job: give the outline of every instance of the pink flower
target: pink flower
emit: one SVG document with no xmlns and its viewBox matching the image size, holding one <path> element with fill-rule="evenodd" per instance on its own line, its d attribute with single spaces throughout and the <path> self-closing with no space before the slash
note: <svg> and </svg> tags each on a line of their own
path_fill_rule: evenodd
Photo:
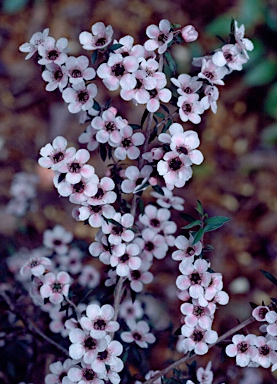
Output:
<svg viewBox="0 0 277 384">
<path fill-rule="evenodd" d="M 228 69 L 225 67 L 219 67 L 210 59 L 206 60 L 204 57 L 202 60 L 202 64 L 201 71 L 198 75 L 198 77 L 208 80 L 213 86 L 213 84 L 224 85 L 224 83 L 221 79 L 228 73 Z"/>
<path fill-rule="evenodd" d="M 246 63 L 247 62 L 247 58 L 241 52 L 239 45 L 235 44 L 225 44 L 221 49 L 221 50 L 216 51 L 212 57 L 212 59 L 213 63 L 220 67 L 221 67 L 225 65 L 232 70 L 238 70 L 238 71 L 242 70 L 242 64 Z"/>
<path fill-rule="evenodd" d="M 67 162 L 69 162 L 74 156 L 77 150 L 73 147 L 66 149 L 67 145 L 67 140 L 61 136 L 57 136 L 53 141 L 52 145 L 48 143 L 46 146 L 42 147 L 40 151 L 40 155 L 42 156 L 38 161 L 39 165 L 44 168 L 50 168 L 55 171 L 59 170 L 60 167 Z"/>
<path fill-rule="evenodd" d="M 93 363 L 93 368 L 97 373 L 107 374 L 107 371 L 110 370 L 116 372 L 120 372 L 124 366 L 122 360 L 118 356 L 122 354 L 123 350 L 123 346 L 120 342 L 115 340 L 111 340 L 111 337 L 108 335 L 106 335 L 104 340 L 106 341 L 106 347 L 104 351 L 99 351 L 97 356 Z M 106 367 L 109 366 L 109 368 Z"/>
<path fill-rule="evenodd" d="M 68 81 L 68 77 L 65 72 L 63 66 L 60 66 L 54 63 L 51 63 L 46 65 L 46 69 L 44 70 L 42 74 L 42 78 L 48 83 L 46 86 L 46 90 L 49 91 L 53 91 L 58 88 L 62 93 L 63 89 L 67 86 Z"/>
<path fill-rule="evenodd" d="M 241 25 L 239 28 L 237 21 L 234 21 L 235 31 L 235 39 L 237 43 L 247 59 L 249 59 L 249 57 L 247 51 L 252 51 L 254 47 L 253 43 L 248 39 L 244 37 L 245 29 L 244 25 Z"/>
<path fill-rule="evenodd" d="M 203 367 L 199 367 L 196 372 L 197 378 L 197 379 L 199 382 L 199 384 L 212 384 L 213 380 L 213 373 L 211 370 L 211 365 L 212 365 L 211 361 L 209 361 L 205 369 Z"/>
<path fill-rule="evenodd" d="M 266 329 L 269 335 L 273 336 L 277 336 L 277 313 L 273 310 L 266 313 L 265 319 L 269 324 Z"/>
<path fill-rule="evenodd" d="M 172 191 L 171 191 L 165 187 L 161 187 L 164 194 L 162 195 L 159 193 L 155 192 L 151 192 L 151 196 L 155 197 L 157 200 L 156 199 L 157 204 L 161 206 L 162 208 L 166 208 L 168 209 L 172 207 L 174 210 L 183 211 L 184 209 L 183 205 L 185 201 L 184 200 L 184 199 L 178 196 L 173 196 L 173 195 Z"/>
<path fill-rule="evenodd" d="M 121 188 L 124 193 L 136 193 L 137 191 L 141 191 L 147 188 L 147 186 L 143 187 L 146 183 L 148 181 L 149 177 L 153 170 L 152 166 L 148 165 L 145 165 L 141 170 L 141 171 L 135 166 L 130 166 L 126 168 L 125 173 L 125 181 L 124 179 L 121 185 Z"/>
<path fill-rule="evenodd" d="M 70 202 L 77 204 L 83 203 L 87 201 L 89 197 L 94 196 L 97 192 L 97 186 L 99 182 L 99 179 L 97 175 L 93 174 L 89 180 L 85 178 L 81 178 L 81 179 L 78 183 L 72 184 L 65 180 L 58 183 L 54 178 L 54 180 L 59 194 L 65 197 L 69 197 Z"/>
<path fill-rule="evenodd" d="M 166 80 L 159 82 L 160 83 L 156 85 L 156 87 L 149 91 L 150 97 L 150 98 L 147 103 L 146 108 L 148 111 L 153 113 L 157 111 L 160 107 L 160 100 L 163 102 L 167 103 L 171 100 L 172 94 L 170 90 L 166 88 L 164 88 L 166 84 Z"/>
<path fill-rule="evenodd" d="M 81 110 L 86 111 L 92 107 L 94 103 L 94 98 L 97 94 L 97 87 L 95 84 L 91 84 L 85 85 L 84 81 L 80 81 L 80 82 L 72 84 L 72 88 L 67 88 L 63 91 L 62 96 L 65 102 L 69 103 L 68 108 L 69 112 L 73 113 L 77 113 L 81 111 Z"/>
<path fill-rule="evenodd" d="M 93 151 L 99 147 L 99 143 L 96 139 L 96 136 L 97 130 L 90 125 L 89 124 L 84 132 L 80 135 L 78 139 L 79 143 L 86 144 L 87 144 L 87 149 L 92 152 Z"/>
<path fill-rule="evenodd" d="M 197 76 L 191 77 L 190 75 L 186 74 L 180 74 L 177 79 L 173 78 L 170 79 L 173 84 L 178 87 L 177 91 L 180 95 L 193 94 L 197 92 L 201 87 L 202 83 Z"/>
<path fill-rule="evenodd" d="M 100 282 L 100 274 L 99 272 L 94 266 L 90 265 L 85 265 L 82 269 L 82 270 L 78 278 L 78 281 L 81 286 L 90 288 L 91 289 L 92 289 L 98 286 Z"/>
<path fill-rule="evenodd" d="M 173 33 L 171 31 L 171 26 L 169 21 L 165 19 L 164 19 L 159 22 L 159 27 L 153 24 L 147 27 L 146 32 L 147 36 L 150 37 L 150 40 L 147 40 L 144 45 L 145 49 L 149 51 L 152 51 L 158 48 L 158 54 L 162 54 L 166 51 L 168 44 L 172 41 L 173 37 Z"/>
<path fill-rule="evenodd" d="M 46 37 L 43 43 L 38 45 L 38 50 L 39 54 L 42 58 L 38 61 L 39 64 L 44 65 L 52 63 L 56 63 L 56 64 L 60 65 L 64 64 L 67 58 L 67 54 L 68 50 L 67 46 L 69 41 L 65 38 L 61 38 L 56 42 L 54 38 L 52 37 Z"/>
<path fill-rule="evenodd" d="M 203 161 L 203 156 L 201 152 L 199 150 L 195 149 L 199 146 L 200 142 L 198 136 L 198 135 L 195 131 L 189 130 L 187 131 L 173 134 L 171 141 L 170 147 L 172 151 L 174 151 L 187 155 L 190 159 L 193 164 L 197 164 L 198 165 L 202 163 Z"/>
<path fill-rule="evenodd" d="M 81 55 L 83 56 L 76 57 L 72 56 L 68 57 L 65 63 L 65 73 L 68 75 L 70 83 L 75 84 L 81 81 L 86 80 L 92 80 L 95 76 L 96 74 L 94 69 L 89 67 L 88 68 L 89 63 L 89 59 L 85 56 Z"/>
<path fill-rule="evenodd" d="M 173 190 L 174 186 L 180 188 L 185 185 L 186 181 L 190 179 L 192 175 L 192 171 L 190 165 L 191 165 L 191 161 L 189 157 L 183 154 L 179 154 L 179 152 L 171 151 L 164 154 L 163 160 L 160 160 L 157 165 L 157 170 L 159 175 L 163 176 L 164 180 L 165 180 L 166 186 L 169 190 Z"/>
<path fill-rule="evenodd" d="M 192 244 L 194 240 L 193 236 L 190 233 L 189 239 L 182 235 L 178 236 L 175 241 L 175 245 L 178 249 L 179 250 L 173 252 L 172 255 L 172 259 L 175 260 L 182 260 L 186 258 L 191 261 L 192 261 L 194 260 L 194 256 L 197 256 L 201 254 L 202 250 L 202 245 L 201 241 L 199 241 L 195 244 L 192 247 Z"/>
<path fill-rule="evenodd" d="M 157 258 L 158 259 L 162 259 L 165 257 L 168 250 L 168 245 L 163 235 L 158 234 L 155 230 L 148 228 L 144 228 L 146 229 L 143 229 L 141 234 L 145 244 L 143 251 L 143 256 L 146 255 L 147 260 L 152 260 L 153 256 Z"/>
<path fill-rule="evenodd" d="M 120 116 L 116 116 L 117 112 L 116 108 L 111 107 L 103 112 L 101 117 L 97 116 L 92 120 L 91 124 L 94 129 L 97 130 L 96 136 L 96 140 L 101 143 L 109 142 L 109 144 L 116 145 L 122 140 L 122 136 L 120 132 L 121 129 L 127 125 L 127 121 Z"/>
<path fill-rule="evenodd" d="M 48 266 L 52 264 L 52 263 L 50 259 L 46 257 L 45 257 L 36 256 L 32 257 L 21 267 L 20 272 L 21 275 L 28 275 L 39 276 L 43 275 L 47 267 Z"/>
<path fill-rule="evenodd" d="M 193 299 L 193 303 L 183 303 L 181 306 L 181 312 L 185 315 L 184 320 L 185 324 L 190 327 L 195 328 L 193 327 L 199 326 L 203 329 L 207 330 L 211 329 L 213 319 L 215 310 L 215 304 L 204 307 L 200 306 L 198 300 Z"/>
<path fill-rule="evenodd" d="M 208 349 L 208 344 L 212 344 L 216 342 L 218 338 L 217 332 L 212 330 L 205 330 L 200 327 L 188 327 L 187 325 L 183 325 L 181 329 L 182 335 L 185 336 L 184 340 L 182 342 L 182 346 L 185 354 L 189 351 L 194 351 L 198 355 L 203 355 L 207 353 Z"/>
<path fill-rule="evenodd" d="M 98 352 L 103 352 L 108 344 L 104 338 L 98 339 L 92 338 L 88 331 L 81 330 L 80 328 L 75 328 L 70 330 L 69 337 L 71 344 L 69 348 L 69 354 L 72 359 L 77 360 L 82 358 L 86 364 L 90 364 L 94 362 L 97 356 Z"/>
<path fill-rule="evenodd" d="M 134 270 L 129 272 L 128 278 L 130 282 L 130 287 L 133 291 L 138 293 L 142 291 L 144 286 L 142 285 L 151 283 L 153 280 L 153 274 L 147 270 L 150 266 L 150 263 L 146 263 L 148 262 L 144 260 L 142 260 L 142 264 L 140 268 L 138 270 Z"/>
<path fill-rule="evenodd" d="M 143 215 L 141 213 L 139 216 L 139 220 L 144 226 L 149 228 L 153 231 L 157 233 L 161 231 L 166 224 L 168 224 L 170 216 L 170 212 L 168 209 L 164 208 L 158 208 L 151 204 L 150 204 L 145 207 L 145 211 Z"/>
<path fill-rule="evenodd" d="M 52 230 L 45 230 L 43 234 L 43 245 L 49 249 L 53 249 L 56 253 L 61 254 L 65 254 L 68 250 L 68 246 L 67 244 L 71 242 L 73 238 L 73 234 L 60 225 L 56 225 Z"/>
<path fill-rule="evenodd" d="M 257 354 L 257 349 L 255 346 L 257 337 L 253 334 L 249 334 L 246 336 L 239 334 L 237 334 L 232 337 L 232 343 L 234 344 L 229 344 L 226 348 L 226 354 L 231 357 L 236 357 L 236 364 L 239 366 L 244 367 L 248 365 L 249 365 L 250 361 L 254 359 Z"/>
<path fill-rule="evenodd" d="M 183 27 L 181 31 L 182 38 L 183 38 L 185 42 L 191 42 L 195 41 L 198 37 L 198 33 L 192 25 L 188 25 L 184 27 Z"/>
<path fill-rule="evenodd" d="M 106 47 L 111 41 L 113 33 L 113 28 L 109 24 L 106 28 L 104 23 L 102 22 L 97 22 L 92 27 L 91 26 L 92 34 L 88 32 L 81 32 L 79 36 L 79 40 L 85 50 L 93 50 L 102 49 Z"/>
<path fill-rule="evenodd" d="M 72 359 L 66 359 L 63 363 L 59 361 L 53 363 L 49 365 L 49 369 L 51 373 L 47 374 L 45 378 L 45 384 L 57 384 L 62 383 L 64 382 L 63 378 L 67 378 L 67 384 L 70 384 L 74 382 L 70 381 L 67 375 L 69 370 L 75 363 Z"/>
<path fill-rule="evenodd" d="M 119 328 L 119 323 L 112 320 L 114 315 L 114 310 L 112 306 L 108 304 L 106 304 L 101 307 L 96 304 L 89 304 L 86 310 L 86 315 L 80 319 L 80 323 L 83 329 L 90 332 L 90 336 L 96 339 L 101 339 L 106 336 L 107 332 L 116 332 Z"/>
<path fill-rule="evenodd" d="M 150 328 L 148 324 L 144 321 L 140 321 L 136 323 L 136 321 L 131 319 L 130 319 L 126 321 L 126 322 L 130 330 L 130 332 L 122 332 L 120 336 L 121 336 L 122 340 L 128 343 L 130 343 L 135 342 L 139 347 L 144 348 L 148 348 L 148 344 L 153 344 L 156 340 L 155 336 L 153 334 L 149 332 Z"/>
<path fill-rule="evenodd" d="M 203 114 L 204 110 L 199 100 L 199 95 L 194 93 L 194 94 L 181 95 L 178 99 L 177 106 L 178 104 L 179 110 L 180 119 L 185 122 L 189 120 L 193 123 L 197 124 L 201 121 L 201 117 L 198 115 Z"/>
<path fill-rule="evenodd" d="M 138 256 L 140 252 L 140 249 L 138 245 L 133 243 L 128 244 L 123 243 L 116 245 L 113 249 L 110 261 L 111 266 L 116 268 L 116 273 L 120 276 L 127 276 L 130 270 L 138 270 L 141 264 L 141 260 Z"/>
<path fill-rule="evenodd" d="M 205 96 L 200 100 L 200 102 L 204 109 L 207 110 L 210 106 L 211 108 L 213 113 L 216 113 L 217 111 L 217 106 L 216 101 L 218 100 L 219 94 L 218 88 L 216 86 L 206 85 L 204 91 Z"/>
<path fill-rule="evenodd" d="M 125 300 L 121 303 L 119 311 L 119 316 L 123 319 L 127 319 L 125 320 L 132 319 L 137 319 L 142 317 L 144 312 L 143 311 L 142 305 L 140 301 L 136 300 L 133 302 L 130 298 L 129 300 Z"/>
<path fill-rule="evenodd" d="M 83 362 L 81 362 L 81 368 L 78 364 L 70 368 L 68 372 L 68 377 L 73 383 L 86 384 L 104 384 L 104 382 L 96 372 L 92 369 L 91 364 L 86 364 Z"/>
<path fill-rule="evenodd" d="M 33 56 L 35 52 L 39 51 L 38 50 L 38 46 L 43 44 L 49 33 L 49 28 L 47 28 L 42 31 L 44 32 L 37 32 L 34 34 L 32 36 L 29 43 L 25 43 L 20 46 L 19 49 L 21 52 L 25 52 L 28 53 L 26 57 L 25 56 L 25 60 L 27 60 Z"/>
<path fill-rule="evenodd" d="M 132 226 L 134 222 L 134 217 L 130 214 L 129 213 L 122 215 L 120 213 L 116 213 L 112 218 L 113 222 L 106 223 L 103 223 L 102 228 L 103 233 L 108 235 L 108 239 L 111 244 L 117 245 L 121 243 L 122 241 L 129 242 L 133 240 L 134 238 L 134 232 L 130 229 Z"/>
<path fill-rule="evenodd" d="M 138 45 L 133 45 L 134 43 L 134 39 L 132 36 L 128 35 L 119 39 L 119 41 L 115 40 L 114 39 L 113 44 L 121 44 L 122 46 L 114 51 L 115 53 L 119 53 L 123 55 L 124 56 L 133 56 L 139 59 L 144 56 L 145 51 L 144 47 L 142 45 L 136 44 Z"/>
<path fill-rule="evenodd" d="M 209 286 L 211 279 L 211 274 L 207 271 L 210 265 L 206 260 L 202 259 L 197 260 L 193 263 L 189 260 L 183 259 L 179 266 L 180 272 L 181 270 L 182 275 L 177 277 L 176 284 L 179 289 L 184 290 L 188 289 L 189 293 L 192 298 L 199 299 L 203 297 L 205 292 L 204 289 Z M 204 306 L 202 302 L 200 301 L 201 305 Z"/>
<path fill-rule="evenodd" d="M 277 359 L 277 342 L 276 338 L 268 339 L 262 336 L 257 336 L 259 337 L 256 337 L 255 345 L 257 348 L 257 354 L 253 357 L 254 362 L 260 365 L 265 368 L 269 368 L 272 364 L 276 363 Z"/>
<path fill-rule="evenodd" d="M 269 307 L 267 306 L 258 306 L 252 311 L 252 315 L 256 320 L 261 322 L 262 321 L 266 321 L 266 315 L 269 311 Z"/>
<path fill-rule="evenodd" d="M 136 80 L 133 74 L 138 68 L 139 64 L 137 59 L 135 57 L 131 56 L 124 57 L 120 54 L 112 53 L 109 58 L 108 62 L 100 65 L 97 70 L 97 74 L 103 81 L 103 82 L 108 89 L 112 91 L 117 90 L 119 86 L 123 89 L 128 90 L 133 89 L 136 85 Z"/>
<path fill-rule="evenodd" d="M 63 164 L 58 170 L 62 173 L 66 173 L 65 179 L 71 184 L 75 184 L 80 182 L 82 178 L 91 179 L 95 172 L 94 167 L 90 165 L 85 163 L 89 160 L 90 156 L 89 152 L 85 149 L 79 149 L 75 154 L 73 158 L 68 162 Z"/>
<path fill-rule="evenodd" d="M 127 156 L 131 160 L 137 159 L 140 155 L 140 151 L 137 147 L 142 145 L 145 141 L 145 137 L 143 133 L 139 132 L 133 133 L 133 129 L 128 125 L 125 125 L 120 131 L 121 137 L 120 142 L 117 143 L 117 147 L 114 152 L 115 157 L 120 160 L 125 160 Z"/>
<path fill-rule="evenodd" d="M 44 278 L 43 284 L 40 289 L 41 296 L 44 298 L 49 298 L 50 302 L 54 304 L 59 304 L 63 301 L 64 297 L 64 296 L 68 297 L 70 278 L 69 273 L 62 271 L 56 275 L 54 273 L 50 272 L 45 275 Z"/>
</svg>

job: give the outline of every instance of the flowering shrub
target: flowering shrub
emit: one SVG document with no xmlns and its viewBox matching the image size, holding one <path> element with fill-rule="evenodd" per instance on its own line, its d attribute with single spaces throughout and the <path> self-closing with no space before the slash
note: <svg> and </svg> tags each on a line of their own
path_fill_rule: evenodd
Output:
<svg viewBox="0 0 277 384">
<path fill-rule="evenodd" d="M 113 300 L 98 293 L 93 301 L 85 304 L 77 294 L 77 285 L 97 290 L 101 274 L 91 265 L 82 266 L 82 252 L 70 246 L 73 236 L 60 225 L 44 232 L 42 249 L 33 250 L 13 271 L 29 289 L 34 303 L 49 313 L 51 330 L 69 339 L 66 349 L 45 337 L 64 354 L 65 359 L 51 364 L 44 383 L 83 384 L 134 383 L 212 383 L 211 362 L 204 368 L 191 365 L 188 372 L 176 370 L 170 379 L 165 374 L 196 355 L 205 355 L 213 345 L 226 342 L 223 351 L 228 357 L 236 357 L 236 364 L 242 367 L 259 366 L 276 370 L 277 364 L 276 298 L 269 306 L 258 306 L 253 311 L 253 317 L 221 336 L 212 328 L 217 306 L 228 304 L 229 296 L 223 289 L 223 275 L 213 271 L 207 253 L 213 248 L 204 241 L 205 233 L 218 229 L 230 219 L 221 216 L 209 217 L 199 200 L 196 207 L 197 219 L 184 212 L 184 198 L 174 195 L 174 189 L 184 187 L 193 174 L 193 167 L 204 162 L 198 132 L 184 128 L 186 121 L 199 125 L 203 113 L 210 108 L 216 114 L 219 94 L 218 86 L 224 85 L 223 78 L 233 71 L 240 71 L 248 59 L 247 51 L 254 49 L 251 41 L 244 37 L 244 28 L 233 21 L 228 42 L 214 52 L 193 60 L 194 73 L 176 75 L 176 65 L 170 51 L 173 45 L 196 41 L 198 33 L 192 25 L 182 27 L 163 19 L 158 25 L 150 25 L 145 32 L 148 38 L 143 45 L 135 44 L 131 35 L 113 41 L 113 28 L 100 22 L 93 25 L 90 32 L 81 32 L 79 39 L 84 49 L 92 52 L 91 61 L 85 56 L 74 57 L 69 55 L 67 39 L 54 40 L 47 29 L 32 36 L 31 41 L 20 46 L 20 50 L 27 53 L 26 60 L 37 53 L 47 91 L 59 89 L 70 113 L 81 113 L 81 120 L 90 124 L 79 137 L 79 142 L 86 145 L 88 149 L 69 147 L 66 138 L 59 136 L 40 149 L 39 166 L 53 170 L 53 182 L 60 196 L 67 197 L 74 206 L 71 216 L 97 230 L 94 241 L 88 247 L 90 255 L 97 258 L 108 268 L 105 286 L 113 289 Z M 185 356 L 161 371 L 143 370 L 142 375 L 132 377 L 129 363 L 140 363 L 142 353 L 155 343 L 158 333 L 146 304 L 141 302 L 139 296 L 145 285 L 156 281 L 150 267 L 157 261 L 169 257 L 179 263 L 180 274 L 176 279 L 177 296 L 181 301 L 180 328 L 174 333 L 178 338 L 176 349 Z M 110 91 L 115 91 L 122 100 L 145 106 L 141 121 L 128 122 L 110 102 L 102 106 L 97 100 L 98 88 L 102 84 Z M 253 334 L 244 335 L 237 332 L 254 321 L 264 321 L 260 337 Z M 95 164 L 89 164 L 90 152 L 98 151 L 103 162 L 110 162 L 103 177 Z M 171 215 L 176 210 L 189 224 L 183 227 L 185 233 L 180 232 Z M 155 201 L 146 206 L 146 195 L 149 190 Z M 276 285 L 276 279 L 268 273 L 263 273 Z M 9 268 L 14 263 L 9 258 Z M 4 299 L 9 302 L 8 296 L 4 294 Z"/>
</svg>

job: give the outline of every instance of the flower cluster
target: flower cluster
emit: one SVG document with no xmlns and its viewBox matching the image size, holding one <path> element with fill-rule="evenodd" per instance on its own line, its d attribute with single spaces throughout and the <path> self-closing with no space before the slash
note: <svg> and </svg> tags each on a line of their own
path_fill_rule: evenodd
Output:
<svg viewBox="0 0 277 384">
<path fill-rule="evenodd" d="M 38 178 L 35 174 L 31 174 L 24 172 L 20 172 L 15 174 L 10 188 L 10 193 L 12 197 L 8 204 L 6 208 L 7 213 L 17 216 L 24 216 L 28 210 L 34 210 L 35 208 L 34 199 L 37 193 L 36 191 L 38 182 Z"/>
<path fill-rule="evenodd" d="M 272 371 L 277 370 L 277 342 L 276 338 L 277 334 L 277 315 L 276 310 L 271 309 L 269 306 L 258 306 L 252 311 L 252 315 L 258 322 L 266 322 L 260 328 L 264 335 L 257 336 L 253 334 L 249 334 L 246 336 L 239 334 L 234 335 L 232 339 L 232 344 L 229 344 L 226 348 L 226 354 L 231 357 L 236 357 L 236 365 L 243 367 L 249 366 L 253 367 L 261 366 L 265 368 L 271 367 Z"/>
<path fill-rule="evenodd" d="M 50 329 L 70 337 L 69 358 L 63 364 L 57 362 L 50 365 L 51 373 L 46 376 L 45 382 L 93 384 L 120 383 L 124 364 L 120 357 L 127 342 L 126 361 L 133 346 L 144 349 L 156 341 L 156 336 L 150 332 L 150 321 L 145 308 L 136 297 L 154 278 L 150 270 L 155 260 L 162 260 L 171 252 L 173 260 L 178 261 L 181 274 L 177 278 L 178 297 L 181 301 L 182 325 L 177 350 L 183 353 L 193 352 L 199 355 L 206 354 L 210 346 L 217 342 L 218 336 L 212 327 L 217 304 L 226 305 L 230 298 L 223 288 L 222 274 L 211 271 L 209 260 L 204 257 L 205 244 L 203 239 L 206 223 L 211 231 L 222 225 L 206 215 L 196 222 L 202 225 L 200 231 L 176 236 L 177 226 L 173 217 L 175 211 L 184 211 L 184 199 L 173 194 L 174 188 L 182 188 L 192 176 L 192 166 L 202 164 L 204 157 L 199 148 L 200 143 L 198 132 L 185 128 L 183 123 L 199 124 L 203 113 L 210 108 L 216 114 L 220 85 L 224 85 L 223 78 L 235 70 L 240 71 L 249 58 L 247 52 L 253 49 L 252 43 L 244 37 L 244 27 L 232 22 L 229 42 L 206 56 L 193 59 L 193 65 L 197 68 L 193 74 L 175 74 L 175 63 L 171 53 L 171 45 L 194 42 L 199 34 L 192 25 L 181 27 L 164 19 L 157 25 L 149 25 L 146 30 L 147 39 L 143 45 L 135 44 L 132 35 L 113 40 L 113 28 L 101 22 L 94 23 L 90 32 L 82 31 L 78 39 L 85 50 L 93 51 L 91 61 L 85 56 L 69 56 L 67 38 L 56 40 L 48 35 L 48 29 L 34 35 L 29 42 L 22 45 L 19 50 L 28 53 L 27 60 L 37 51 L 39 64 L 43 66 L 42 78 L 47 82 L 46 91 L 59 90 L 71 113 L 80 113 L 80 120 L 88 124 L 78 141 L 87 148 L 68 147 L 67 139 L 60 135 L 40 149 L 39 165 L 55 172 L 53 182 L 60 196 L 67 197 L 75 206 L 71 216 L 95 229 L 95 239 L 89 246 L 89 254 L 107 266 L 106 287 L 114 287 L 114 307 L 109 303 L 90 302 L 76 305 L 69 299 L 70 275 L 75 276 L 79 286 L 95 288 L 100 280 L 99 274 L 90 263 L 82 267 L 82 252 L 69 246 L 73 236 L 60 226 L 44 232 L 43 243 L 49 254 L 34 255 L 19 267 L 21 275 L 33 275 L 33 295 L 47 307 L 52 320 Z M 236 356 L 238 365 L 246 366 L 254 363 L 266 367 L 276 364 L 276 312 L 268 310 L 265 316 L 267 336 L 235 335 L 225 352 L 230 356 Z M 117 91 L 120 99 L 146 106 L 140 124 L 134 124 L 118 114 L 118 109 L 109 102 L 102 106 L 97 102 L 98 88 L 103 84 L 110 92 Z M 195 374 L 199 383 L 212 383 L 213 377 L 209 363 L 205 369 L 199 368 Z M 96 156 L 98 152 L 103 161 L 110 160 L 108 170 L 100 177 L 101 170 L 96 168 L 96 162 L 92 165 L 91 153 Z M 66 318 L 62 310 L 58 316 L 57 307 L 65 302 L 75 310 L 76 317 Z M 150 195 L 155 200 L 145 206 L 143 196 Z M 172 72 L 169 83 L 164 72 L 166 66 Z M 151 379 L 158 373 L 150 370 L 144 378 Z M 121 302 L 127 289 L 132 299 Z M 100 54 L 102 60 L 97 64 Z M 159 378 L 154 383 L 162 382 Z"/>
<path fill-rule="evenodd" d="M 178 250 L 172 253 L 172 258 L 181 261 L 179 267 L 181 275 L 177 277 L 176 284 L 179 290 L 178 297 L 184 302 L 180 308 L 183 315 L 183 325 L 181 328 L 181 334 L 178 344 L 178 349 L 183 352 L 193 351 L 199 355 L 207 354 L 208 349 L 208 345 L 216 343 L 218 337 L 217 332 L 211 329 L 217 304 L 226 305 L 229 300 L 228 294 L 222 290 L 223 286 L 222 278 L 222 274 L 209 272 L 210 262 L 198 256 L 202 256 L 202 245 L 200 241 L 194 244 L 194 239 L 191 234 L 188 240 L 185 236 L 181 235 L 176 238 L 175 244 Z"/>
</svg>

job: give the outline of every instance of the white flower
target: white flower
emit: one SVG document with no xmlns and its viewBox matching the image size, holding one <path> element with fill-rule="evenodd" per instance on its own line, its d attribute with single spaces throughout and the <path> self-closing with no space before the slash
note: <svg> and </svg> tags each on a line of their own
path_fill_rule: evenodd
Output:
<svg viewBox="0 0 277 384">
<path fill-rule="evenodd" d="M 148 324 L 144 321 L 140 321 L 136 323 L 136 321 L 131 319 L 130 319 L 126 321 L 126 322 L 130 330 L 130 332 L 122 332 L 120 336 L 121 336 L 122 340 L 128 343 L 130 343 L 135 342 L 139 347 L 144 348 L 148 348 L 148 344 L 153 344 L 156 340 L 155 336 L 153 334 L 149 332 L 150 328 Z"/>
<path fill-rule="evenodd" d="M 113 33 L 113 28 L 109 24 L 106 28 L 104 23 L 102 22 L 97 22 L 91 27 L 92 33 L 92 34 L 88 32 L 81 32 L 79 36 L 80 43 L 81 43 L 84 49 L 89 50 L 93 50 L 102 49 L 106 47 L 111 41 Z"/>
<path fill-rule="evenodd" d="M 29 43 L 25 43 L 20 46 L 19 49 L 22 52 L 28 52 L 27 57 L 26 55 L 25 60 L 27 60 L 33 56 L 36 51 L 37 53 L 38 47 L 38 46 L 43 44 L 49 33 L 49 28 L 47 28 L 42 31 L 44 32 L 36 32 L 31 38 Z"/>
</svg>

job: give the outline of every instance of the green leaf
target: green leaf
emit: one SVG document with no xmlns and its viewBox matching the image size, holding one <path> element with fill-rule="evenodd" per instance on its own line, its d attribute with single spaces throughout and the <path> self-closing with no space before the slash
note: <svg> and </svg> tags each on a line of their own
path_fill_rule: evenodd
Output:
<svg viewBox="0 0 277 384">
<path fill-rule="evenodd" d="M 190 215 L 185 213 L 180 213 L 180 216 L 185 220 L 190 222 L 194 222 L 198 219 L 196 219 Z"/>
<path fill-rule="evenodd" d="M 134 193 L 137 193 L 144 190 L 145 189 L 150 185 L 148 181 L 147 180 L 144 184 L 143 183 L 139 189 L 136 189 Z"/>
<path fill-rule="evenodd" d="M 153 141 L 157 136 L 157 127 L 156 125 L 153 129 L 153 131 L 152 131 L 150 136 L 149 139 L 149 143 Z"/>
<path fill-rule="evenodd" d="M 165 58 L 170 69 L 173 74 L 176 72 L 176 64 L 170 53 L 168 52 L 169 51 L 165 52 Z"/>
<path fill-rule="evenodd" d="M 160 118 L 164 119 L 165 117 L 165 115 L 163 113 L 159 112 L 155 112 L 154 115 Z"/>
<path fill-rule="evenodd" d="M 135 130 L 141 129 L 141 126 L 137 124 L 129 124 L 129 127 L 130 125 L 132 129 Z"/>
<path fill-rule="evenodd" d="M 205 227 L 204 228 L 204 233 L 215 230 L 219 228 L 224 225 L 224 223 L 228 222 L 231 219 L 223 216 L 216 216 L 204 220 Z"/>
<path fill-rule="evenodd" d="M 123 47 L 123 45 L 118 43 L 116 44 L 114 44 L 110 47 L 109 48 L 110 51 L 114 51 L 122 47 Z"/>
<path fill-rule="evenodd" d="M 204 229 L 202 228 L 200 228 L 196 234 L 194 236 L 194 240 L 192 244 L 192 246 L 196 244 L 197 242 L 201 240 L 204 234 Z"/>
<path fill-rule="evenodd" d="M 213 36 L 222 34 L 227 35 L 229 32 L 229 27 L 231 18 L 229 14 L 224 14 L 214 19 L 204 30 L 204 32 L 208 34 Z"/>
<path fill-rule="evenodd" d="M 266 98 L 265 105 L 265 109 L 268 114 L 272 117 L 276 119 L 277 119 L 277 82 L 270 87 L 268 94 Z"/>
<path fill-rule="evenodd" d="M 192 222 L 189 224 L 181 228 L 184 229 L 189 229 L 195 227 L 193 226 L 201 225 L 201 220 L 194 220 L 196 221 Z"/>
<path fill-rule="evenodd" d="M 149 113 L 149 112 L 146 108 L 142 116 L 141 123 L 141 127 L 142 127 Z"/>
<path fill-rule="evenodd" d="M 248 71 L 245 76 L 245 81 L 247 85 L 252 86 L 259 86 L 263 85 L 268 84 L 276 77 L 277 73 L 277 64 L 276 60 L 268 59 L 264 58 L 258 62 L 255 66 L 248 70 Z"/>
<path fill-rule="evenodd" d="M 270 273 L 266 271 L 260 269 L 260 270 L 264 276 L 274 284 L 277 285 L 277 279 Z"/>
<path fill-rule="evenodd" d="M 29 0 L 4 0 L 2 6 L 2 10 L 4 13 L 8 13 L 10 14 L 15 13 L 20 11 L 27 5 L 28 1 Z"/>
<path fill-rule="evenodd" d="M 144 204 L 143 199 L 140 198 L 138 201 L 138 207 L 141 214 L 142 215 L 144 215 L 145 211 L 144 210 Z"/>
<path fill-rule="evenodd" d="M 100 144 L 99 148 L 99 152 L 102 160 L 105 161 L 107 156 L 107 150 L 105 144 Z"/>
<path fill-rule="evenodd" d="M 165 110 L 169 115 L 170 112 L 169 110 L 165 105 L 161 104 L 160 104 L 160 107 Z"/>
<path fill-rule="evenodd" d="M 197 202 L 197 207 L 195 208 L 198 213 L 202 216 L 203 216 L 204 212 L 202 204 L 198 199 Z"/>
<path fill-rule="evenodd" d="M 99 103 L 98 102 L 94 100 L 93 109 L 97 111 L 101 111 L 101 107 Z"/>
<path fill-rule="evenodd" d="M 97 62 L 98 54 L 98 50 L 95 50 L 92 55 L 91 58 L 92 65 L 93 64 L 95 64 L 96 60 Z"/>
<path fill-rule="evenodd" d="M 158 193 L 162 195 L 164 195 L 164 191 L 163 190 L 159 185 L 154 185 L 156 186 L 152 186 L 153 190 Z"/>
<path fill-rule="evenodd" d="M 173 120 L 169 119 L 168 120 L 164 126 L 161 133 L 166 133 L 166 132 L 172 123 L 172 121 Z"/>
</svg>

